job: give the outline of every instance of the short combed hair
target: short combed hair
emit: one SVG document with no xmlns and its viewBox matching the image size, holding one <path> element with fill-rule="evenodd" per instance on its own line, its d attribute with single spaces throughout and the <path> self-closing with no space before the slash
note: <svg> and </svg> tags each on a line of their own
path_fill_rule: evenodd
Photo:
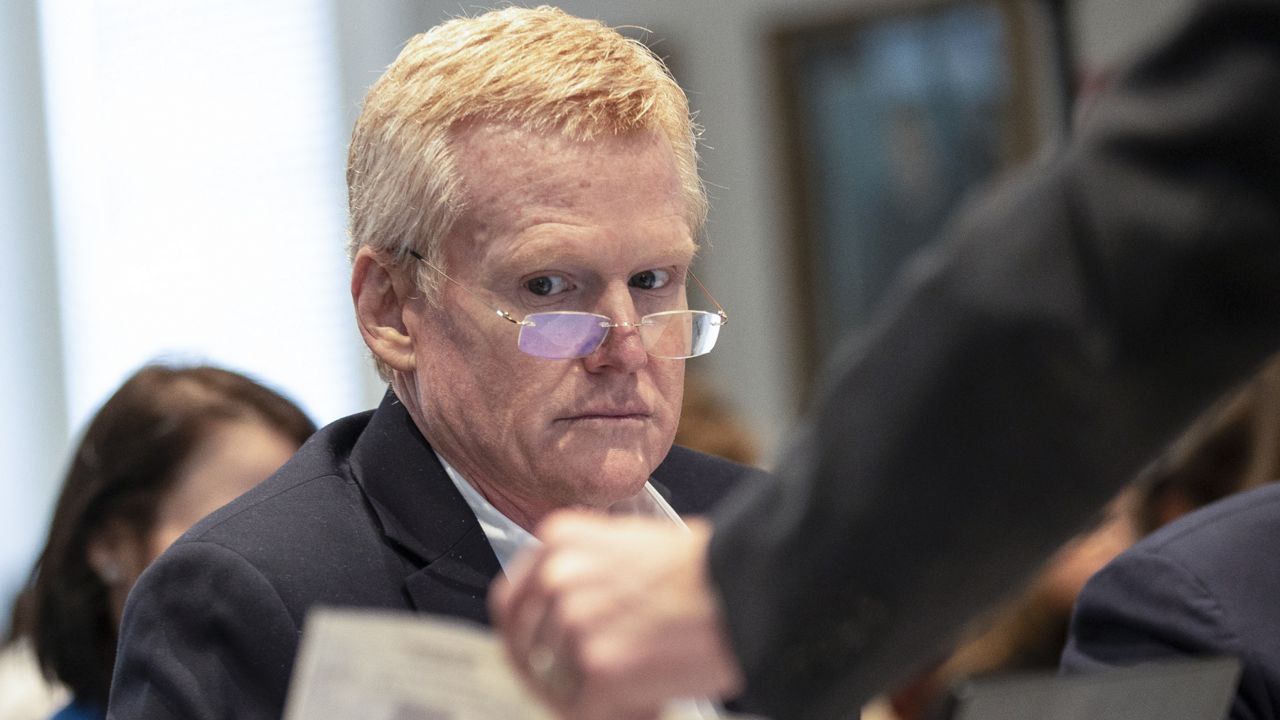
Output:
<svg viewBox="0 0 1280 720">
<path fill-rule="evenodd" d="M 350 143 L 347 174 L 350 216 L 349 255 L 366 246 L 391 253 L 400 261 L 413 249 L 444 268 L 442 242 L 466 206 L 451 149 L 451 131 L 463 123 L 479 121 L 506 123 L 538 133 L 558 132 L 578 142 L 639 131 L 657 131 L 670 143 L 687 203 L 690 228 L 696 234 L 705 219 L 708 203 L 698 174 L 696 145 L 699 132 L 690 115 L 687 98 L 664 65 L 647 47 L 598 22 L 574 17 L 546 6 L 532 9 L 511 7 L 470 18 L 453 19 L 413 38 L 368 93 Z M 429 295 L 435 292 L 435 278 L 423 270 L 417 282 Z"/>
</svg>

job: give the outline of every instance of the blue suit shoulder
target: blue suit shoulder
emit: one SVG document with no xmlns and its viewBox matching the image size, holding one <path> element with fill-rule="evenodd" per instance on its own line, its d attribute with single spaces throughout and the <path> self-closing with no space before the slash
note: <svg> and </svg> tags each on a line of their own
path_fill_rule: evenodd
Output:
<svg viewBox="0 0 1280 720">
<path fill-rule="evenodd" d="M 1065 672 L 1081 672 L 1179 656 L 1235 656 L 1245 663 L 1231 718 L 1280 718 L 1280 602 L 1280 580 L 1274 547 L 1280 546 L 1280 484 L 1271 484 L 1224 499 L 1173 522 L 1125 551 L 1091 579 L 1078 598 L 1062 666 Z"/>
</svg>

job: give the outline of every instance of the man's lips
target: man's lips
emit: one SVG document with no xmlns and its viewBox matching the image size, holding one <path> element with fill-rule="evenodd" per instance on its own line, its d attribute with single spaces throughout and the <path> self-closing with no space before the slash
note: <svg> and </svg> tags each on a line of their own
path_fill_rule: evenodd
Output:
<svg viewBox="0 0 1280 720">
<path fill-rule="evenodd" d="M 575 411 L 560 418 L 563 421 L 590 420 L 642 420 L 650 418 L 652 413 L 648 408 L 640 407 L 623 407 L 621 408 L 591 408 Z"/>
</svg>

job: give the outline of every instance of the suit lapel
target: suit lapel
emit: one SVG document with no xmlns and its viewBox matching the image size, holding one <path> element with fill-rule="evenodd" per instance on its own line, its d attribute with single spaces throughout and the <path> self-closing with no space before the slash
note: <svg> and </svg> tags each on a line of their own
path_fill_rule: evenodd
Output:
<svg viewBox="0 0 1280 720">
<path fill-rule="evenodd" d="M 488 625 L 489 618 L 485 601 L 489 585 L 499 570 L 499 564 L 482 530 L 478 526 L 466 533 L 452 549 L 406 579 L 406 589 L 416 610 L 429 613 L 441 613 L 465 618 Z"/>
<path fill-rule="evenodd" d="M 389 542 L 409 558 L 413 566 L 405 581 L 405 591 L 415 611 L 461 617 L 488 624 L 485 602 L 488 585 L 499 570 L 497 559 L 475 517 L 399 400 L 389 391 L 350 454 L 352 474 L 363 489 Z"/>
</svg>

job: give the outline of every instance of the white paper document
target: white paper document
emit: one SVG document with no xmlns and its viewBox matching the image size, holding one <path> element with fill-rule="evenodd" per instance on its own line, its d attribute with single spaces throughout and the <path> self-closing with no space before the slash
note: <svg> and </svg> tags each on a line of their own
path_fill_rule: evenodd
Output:
<svg viewBox="0 0 1280 720">
<path fill-rule="evenodd" d="M 463 621 L 394 612 L 318 609 L 308 616 L 286 708 L 285 720 L 554 720 L 551 712 L 525 690 L 509 666 L 499 640 L 488 629 Z M 726 718 L 690 702 L 673 703 L 662 720 L 701 720 L 712 717 Z"/>
</svg>

